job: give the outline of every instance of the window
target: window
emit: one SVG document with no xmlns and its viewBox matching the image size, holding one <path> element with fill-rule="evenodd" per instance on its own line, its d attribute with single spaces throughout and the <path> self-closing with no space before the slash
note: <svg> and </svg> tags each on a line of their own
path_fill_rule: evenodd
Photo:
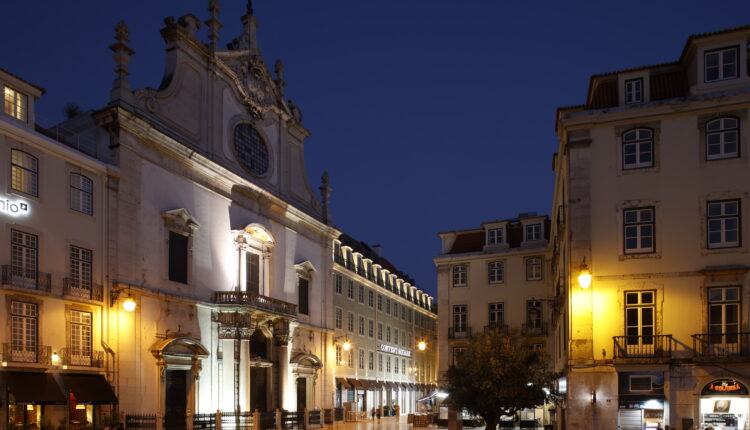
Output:
<svg viewBox="0 0 750 430">
<path fill-rule="evenodd" d="M 245 287 L 247 291 L 257 294 L 260 294 L 260 255 L 255 253 L 246 251 L 245 254 L 245 263 L 246 267 L 245 276 Z"/>
<path fill-rule="evenodd" d="M 382 311 L 383 309 L 383 296 L 379 294 L 378 293 L 377 304 L 377 309 L 378 311 Z"/>
<path fill-rule="evenodd" d="M 238 163 L 254 175 L 263 175 L 268 171 L 269 165 L 269 152 L 265 143 L 260 135 L 250 124 L 244 123 L 236 125 L 234 132 L 234 147 Z"/>
<path fill-rule="evenodd" d="M 386 342 L 390 343 L 391 341 L 391 328 L 392 327 L 388 326 L 386 328 Z"/>
<path fill-rule="evenodd" d="M 394 301 L 393 306 L 393 316 L 396 318 L 398 318 L 399 312 L 399 307 L 398 303 Z"/>
<path fill-rule="evenodd" d="M 336 294 L 343 294 L 343 280 L 341 275 L 335 273 L 334 278 L 335 290 Z"/>
<path fill-rule="evenodd" d="M 399 373 L 399 362 L 398 358 L 394 357 L 394 373 L 397 374 Z"/>
<path fill-rule="evenodd" d="M 463 265 L 459 265 L 457 266 L 453 266 L 452 270 L 453 280 L 453 287 L 467 287 L 467 266 Z"/>
<path fill-rule="evenodd" d="M 368 354 L 368 370 L 374 370 L 374 353 L 373 351 L 369 351 Z"/>
<path fill-rule="evenodd" d="M 629 384 L 630 386 L 629 391 L 634 392 L 653 392 L 652 375 L 631 375 L 629 378 Z"/>
<path fill-rule="evenodd" d="M 625 318 L 626 344 L 629 350 L 639 351 L 641 346 L 648 345 L 654 345 L 655 323 L 655 292 L 650 291 L 625 292 Z"/>
<path fill-rule="evenodd" d="M 704 52 L 704 81 L 705 83 L 737 78 L 739 69 L 738 64 L 738 47 L 732 47 Z"/>
<path fill-rule="evenodd" d="M 383 370 L 383 357 L 381 353 L 378 353 L 378 371 L 382 372 Z"/>
<path fill-rule="evenodd" d="M 378 323 L 378 327 L 377 336 L 378 340 L 382 340 L 383 338 L 383 327 L 382 323 Z"/>
<path fill-rule="evenodd" d="M 361 284 L 357 287 L 359 287 L 358 294 L 359 303 L 364 304 L 365 300 L 365 289 L 364 285 Z"/>
<path fill-rule="evenodd" d="M 169 250 L 168 273 L 168 279 L 171 281 L 187 284 L 188 280 L 188 236 L 183 235 L 170 230 L 169 235 Z M 248 254 L 252 256 L 257 254 Z"/>
<path fill-rule="evenodd" d="M 729 200 L 725 201 L 716 201 L 707 203 L 707 224 L 708 248 L 719 248 L 740 247 L 740 220 L 739 216 L 740 210 L 740 204 L 739 200 Z"/>
<path fill-rule="evenodd" d="M 90 366 L 92 355 L 92 313 L 86 312 L 71 310 L 70 315 L 70 351 L 69 364 L 76 365 Z"/>
<path fill-rule="evenodd" d="M 625 103 L 627 104 L 638 103 L 643 102 L 643 78 L 638 78 L 636 79 L 625 80 Z"/>
<path fill-rule="evenodd" d="M 501 283 L 504 282 L 504 262 L 500 261 L 488 262 L 488 282 L 491 284 Z"/>
<path fill-rule="evenodd" d="M 541 301 L 537 300 L 528 300 L 526 308 L 526 324 L 528 329 L 538 329 L 542 328 L 542 305 Z"/>
<path fill-rule="evenodd" d="M 638 128 L 627 131 L 622 135 L 623 169 L 633 169 L 653 167 L 653 133 L 651 129 L 643 128 Z"/>
<path fill-rule="evenodd" d="M 624 254 L 653 253 L 655 249 L 654 242 L 654 208 L 636 208 L 634 209 L 627 209 L 623 211 L 624 227 Z"/>
<path fill-rule="evenodd" d="M 92 180 L 84 176 L 75 173 L 71 173 L 70 178 L 70 207 L 71 209 L 87 215 L 93 215 L 93 185 Z"/>
<path fill-rule="evenodd" d="M 354 315 L 352 312 L 348 312 L 347 315 L 347 331 L 352 332 L 354 332 Z"/>
<path fill-rule="evenodd" d="M 305 278 L 299 277 L 298 280 L 298 313 L 305 315 L 309 315 L 309 280 Z"/>
<path fill-rule="evenodd" d="M 489 303 L 489 316 L 488 320 L 490 328 L 502 326 L 504 322 L 504 302 L 497 302 L 495 303 Z"/>
<path fill-rule="evenodd" d="M 38 159 L 35 157 L 23 151 L 13 149 L 11 152 L 11 189 L 33 196 L 38 196 Z"/>
<path fill-rule="evenodd" d="M 402 358 L 401 361 L 401 372 L 402 374 L 406 374 L 406 359 Z"/>
<path fill-rule="evenodd" d="M 88 293 L 84 296 L 88 296 L 92 285 L 92 251 L 90 250 L 74 246 L 70 246 L 70 267 L 71 283 L 70 287 Z"/>
<path fill-rule="evenodd" d="M 459 361 L 461 356 L 465 353 L 466 348 L 464 347 L 455 347 L 453 348 L 452 361 L 453 365 L 458 365 L 458 361 Z"/>
<path fill-rule="evenodd" d="M 411 323 L 413 322 L 413 311 L 412 309 L 408 309 L 408 315 L 407 313 L 408 318 L 408 322 Z"/>
<path fill-rule="evenodd" d="M 374 336 L 374 322 L 371 318 L 368 322 L 368 337 L 373 338 Z"/>
<path fill-rule="evenodd" d="M 725 118 L 719 118 L 706 122 L 705 131 L 706 159 L 711 160 L 734 158 L 739 157 L 739 148 L 738 144 L 739 140 L 739 122 L 737 118 L 727 117 Z"/>
<path fill-rule="evenodd" d="M 399 330 L 396 328 L 394 328 L 394 344 L 398 345 L 399 343 Z"/>
<path fill-rule="evenodd" d="M 358 368 L 362 370 L 366 369 L 365 368 L 365 350 L 360 348 L 358 351 L 359 352 L 358 357 Z"/>
<path fill-rule="evenodd" d="M 368 290 L 368 305 L 370 308 L 374 307 L 374 293 L 372 290 Z"/>
<path fill-rule="evenodd" d="M 467 305 L 455 305 L 452 312 L 453 318 L 453 329 L 454 333 L 464 333 L 468 330 L 467 323 Z"/>
<path fill-rule="evenodd" d="M 406 319 L 406 308 L 407 307 L 403 306 L 401 308 L 401 319 L 405 321 Z"/>
<path fill-rule="evenodd" d="M 337 366 L 341 366 L 343 364 L 342 361 L 342 346 L 340 345 L 336 345 L 335 348 L 336 360 L 336 364 Z"/>
<path fill-rule="evenodd" d="M 35 289 L 37 287 L 38 273 L 38 237 L 35 235 L 16 230 L 11 230 L 11 272 L 13 284 Z"/>
<path fill-rule="evenodd" d="M 347 363 L 349 368 L 354 368 L 353 349 L 348 350 L 350 351 L 346 351 L 347 353 Z"/>
<path fill-rule="evenodd" d="M 27 121 L 28 99 L 26 95 L 21 93 L 16 90 L 6 86 L 4 89 L 4 112 L 8 115 L 25 122 Z"/>
<path fill-rule="evenodd" d="M 36 304 L 17 301 L 11 301 L 11 347 L 12 361 L 29 362 L 37 362 L 37 345 L 38 323 L 38 308 Z"/>
<path fill-rule="evenodd" d="M 359 316 L 358 321 L 358 333 L 360 336 L 364 336 L 365 332 L 365 319 L 363 316 Z"/>
<path fill-rule="evenodd" d="M 526 281 L 537 281 L 542 279 L 542 257 L 530 257 L 525 260 L 526 268 Z"/>
<path fill-rule="evenodd" d="M 487 245 L 499 245 L 503 243 L 504 233 L 503 228 L 495 228 L 487 230 Z"/>
<path fill-rule="evenodd" d="M 349 278 L 347 285 L 347 297 L 352 300 L 354 300 L 354 281 L 350 279 Z"/>
<path fill-rule="evenodd" d="M 391 358 L 390 356 L 386 356 L 386 370 L 389 374 L 391 371 Z"/>
<path fill-rule="evenodd" d="M 386 304 L 385 310 L 386 314 L 390 315 L 391 311 L 391 303 L 390 299 L 386 299 L 385 302 L 385 306 Z"/>
<path fill-rule="evenodd" d="M 336 308 L 335 311 L 335 328 L 338 329 L 342 329 L 343 327 L 343 312 L 341 308 Z"/>
<path fill-rule="evenodd" d="M 542 240 L 542 223 L 534 223 L 532 224 L 527 224 L 525 227 L 525 241 L 535 241 Z"/>
<path fill-rule="evenodd" d="M 739 287 L 719 287 L 708 289 L 708 302 L 709 341 L 711 345 L 733 345 L 738 344 L 738 336 L 740 324 L 740 291 Z M 724 349 L 725 354 L 728 351 Z"/>
</svg>

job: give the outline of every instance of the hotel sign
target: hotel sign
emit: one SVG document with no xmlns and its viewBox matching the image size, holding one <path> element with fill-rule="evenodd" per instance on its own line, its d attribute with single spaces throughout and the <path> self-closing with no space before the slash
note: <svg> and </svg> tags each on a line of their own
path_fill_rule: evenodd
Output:
<svg viewBox="0 0 750 430">
<path fill-rule="evenodd" d="M 28 215 L 29 211 L 29 207 L 27 203 L 17 200 L 11 200 L 0 195 L 0 213 L 5 215 L 16 216 L 23 216 Z"/>
<path fill-rule="evenodd" d="M 384 344 L 380 344 L 380 348 L 379 346 L 380 351 L 403 356 L 406 357 L 411 357 L 411 352 L 410 350 L 406 350 L 388 345 Z"/>
</svg>

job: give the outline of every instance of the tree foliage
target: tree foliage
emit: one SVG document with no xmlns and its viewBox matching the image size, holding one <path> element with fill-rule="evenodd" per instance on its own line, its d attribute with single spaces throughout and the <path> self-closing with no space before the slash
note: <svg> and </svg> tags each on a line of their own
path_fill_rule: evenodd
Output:
<svg viewBox="0 0 750 430">
<path fill-rule="evenodd" d="M 449 394 L 448 402 L 458 408 L 464 408 L 474 414 L 484 418 L 488 430 L 495 428 L 502 415 L 512 416 L 521 409 L 534 407 L 543 404 L 547 395 L 543 389 L 551 386 L 557 375 L 550 371 L 549 358 L 543 352 L 529 348 L 527 341 L 517 333 L 505 333 L 500 330 L 490 330 L 470 340 L 465 352 L 457 358 L 457 362 L 449 367 L 446 374 L 447 384 L 446 388 Z"/>
</svg>

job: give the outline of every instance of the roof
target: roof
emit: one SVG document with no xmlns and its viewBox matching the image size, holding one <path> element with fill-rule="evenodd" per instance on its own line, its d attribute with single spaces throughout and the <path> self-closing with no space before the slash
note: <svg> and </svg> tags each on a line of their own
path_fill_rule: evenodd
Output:
<svg viewBox="0 0 750 430">
<path fill-rule="evenodd" d="M 391 273 L 396 275 L 412 285 L 416 285 L 416 281 L 405 273 L 399 270 L 388 260 L 380 255 L 367 244 L 365 242 L 359 241 L 344 233 L 338 238 L 342 245 L 351 247 L 353 251 L 361 254 L 366 258 L 372 260 L 374 264 L 379 264 L 383 269 L 387 270 Z"/>
<path fill-rule="evenodd" d="M 690 46 L 694 40 L 704 38 L 725 34 L 739 31 L 750 30 L 750 25 L 743 25 L 745 26 L 740 26 L 719 30 L 703 33 L 694 34 L 689 36 L 686 42 L 682 52 L 680 56 L 680 62 L 682 62 L 687 54 Z"/>
<path fill-rule="evenodd" d="M 446 254 L 462 254 L 483 251 L 486 243 L 486 235 L 484 229 L 476 229 L 474 230 L 463 230 L 454 232 L 457 236 L 451 248 Z M 506 229 L 506 240 L 510 249 L 516 248 L 520 248 L 523 241 L 523 223 L 520 221 L 527 218 L 516 218 L 507 220 Z M 549 240 L 550 221 L 547 215 L 543 216 L 545 225 L 544 230 L 545 240 Z M 529 218 L 542 218 L 540 216 Z"/>
<path fill-rule="evenodd" d="M 42 94 L 47 93 L 45 89 L 34 84 L 12 73 L 5 69 L 1 68 L 0 67 L 0 72 L 2 72 L 26 84 L 36 89 L 42 93 Z"/>
</svg>

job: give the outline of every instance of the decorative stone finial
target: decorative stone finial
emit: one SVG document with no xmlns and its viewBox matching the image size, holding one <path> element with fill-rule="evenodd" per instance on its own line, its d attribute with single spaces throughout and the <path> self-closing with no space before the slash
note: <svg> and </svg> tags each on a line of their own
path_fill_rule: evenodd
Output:
<svg viewBox="0 0 750 430">
<path fill-rule="evenodd" d="M 218 46 L 219 34 L 219 29 L 223 26 L 218 19 L 218 15 L 220 11 L 219 4 L 219 0 L 209 0 L 208 9 L 210 14 L 210 18 L 204 22 L 208 26 L 209 47 L 212 51 L 216 50 Z"/>
<path fill-rule="evenodd" d="M 277 59 L 274 65 L 274 69 L 276 76 L 275 82 L 280 92 L 283 97 L 284 87 L 288 84 L 283 80 L 284 70 L 284 66 L 281 60 Z"/>
<path fill-rule="evenodd" d="M 115 38 L 116 42 L 109 47 L 114 53 L 114 58 L 116 66 L 114 70 L 116 75 L 110 95 L 110 103 L 118 101 L 122 101 L 133 104 L 133 96 L 130 88 L 130 84 L 127 79 L 128 71 L 128 66 L 135 51 L 128 46 L 130 32 L 124 21 L 120 21 L 115 28 Z"/>
<path fill-rule="evenodd" d="M 248 0 L 246 8 L 247 8 L 247 15 L 248 15 L 252 16 L 254 12 L 253 9 L 253 7 L 252 0 Z"/>
<path fill-rule="evenodd" d="M 321 192 L 322 205 L 323 213 L 323 221 L 327 224 L 331 224 L 331 216 L 329 204 L 330 202 L 330 197 L 332 189 L 329 185 L 329 175 L 327 171 L 324 171 L 321 178 L 321 186 L 318 188 Z"/>
</svg>

